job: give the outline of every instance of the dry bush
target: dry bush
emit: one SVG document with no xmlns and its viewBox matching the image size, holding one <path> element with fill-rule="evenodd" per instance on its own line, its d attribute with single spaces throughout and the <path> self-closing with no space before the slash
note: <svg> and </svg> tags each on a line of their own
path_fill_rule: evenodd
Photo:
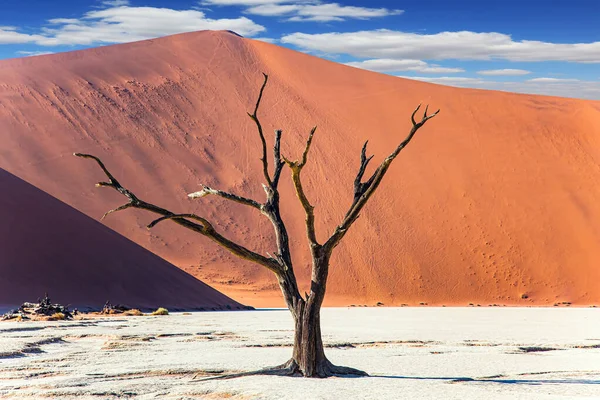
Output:
<svg viewBox="0 0 600 400">
<path fill-rule="evenodd" d="M 123 311 L 123 315 L 130 316 L 141 316 L 145 315 L 138 309 L 130 309 L 132 310 L 128 310 L 124 312 Z"/>
<path fill-rule="evenodd" d="M 50 316 L 48 320 L 53 321 L 61 320 L 65 320 L 66 319 L 66 315 L 64 313 L 58 312 Z"/>
</svg>

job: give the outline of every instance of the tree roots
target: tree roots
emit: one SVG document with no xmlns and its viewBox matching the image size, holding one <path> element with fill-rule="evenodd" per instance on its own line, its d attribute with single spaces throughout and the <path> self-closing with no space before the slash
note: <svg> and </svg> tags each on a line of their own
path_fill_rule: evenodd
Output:
<svg viewBox="0 0 600 400">
<path fill-rule="evenodd" d="M 196 381 L 224 380 L 242 377 L 263 375 L 270 376 L 308 377 L 318 378 L 339 377 L 366 377 L 370 376 L 366 372 L 353 368 L 341 366 L 336 366 L 326 359 L 319 363 L 313 376 L 306 376 L 293 358 L 285 363 L 278 366 L 261 369 L 260 370 L 214 376 L 200 379 Z M 193 377 L 195 381 L 196 376 Z"/>
</svg>

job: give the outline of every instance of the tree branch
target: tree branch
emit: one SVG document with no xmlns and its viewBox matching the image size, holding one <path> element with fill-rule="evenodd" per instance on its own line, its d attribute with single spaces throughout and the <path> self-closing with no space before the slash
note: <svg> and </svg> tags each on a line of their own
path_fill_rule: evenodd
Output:
<svg viewBox="0 0 600 400">
<path fill-rule="evenodd" d="M 281 173 L 285 164 L 281 157 L 280 147 L 282 132 L 281 130 L 275 130 L 275 142 L 273 150 L 274 160 L 274 172 L 273 176 L 272 187 L 276 189 L 278 185 Z"/>
<path fill-rule="evenodd" d="M 175 214 L 171 215 L 167 215 L 159 218 L 153 221 L 147 225 L 148 230 L 152 228 L 159 223 L 166 220 L 173 219 L 193 219 L 201 222 L 205 229 L 215 230 L 212 226 L 206 219 L 195 214 Z"/>
<path fill-rule="evenodd" d="M 104 215 L 130 208 L 134 208 L 146 210 L 163 216 L 148 225 L 149 229 L 164 220 L 170 219 L 177 224 L 207 237 L 226 249 L 233 254 L 243 259 L 260 264 L 277 274 L 282 272 L 281 266 L 275 259 L 266 257 L 252 251 L 228 239 L 216 232 L 212 225 L 205 219 L 194 214 L 177 214 L 165 209 L 141 200 L 130 191 L 122 186 L 107 169 L 99 158 L 89 154 L 75 153 L 74 156 L 92 159 L 96 161 L 110 180 L 107 182 L 101 182 L 98 186 L 107 186 L 111 187 L 128 198 L 130 202 L 109 212 Z M 189 219 L 194 219 L 202 223 L 199 224 L 189 221 Z"/>
<path fill-rule="evenodd" d="M 127 203 L 114 209 L 110 210 L 104 214 L 101 218 L 101 220 L 103 220 L 109 215 L 115 212 L 116 212 L 129 208 L 133 207 L 134 206 L 130 203 Z"/>
<path fill-rule="evenodd" d="M 257 113 L 262 97 L 265 88 L 268 80 L 268 75 L 263 72 L 264 80 L 263 84 L 261 87 L 257 101 L 254 109 L 253 114 L 247 113 L 250 118 L 255 122 L 261 140 L 262 148 L 262 155 L 261 159 L 263 166 L 263 174 L 269 186 L 272 186 L 272 182 L 268 171 L 267 148 L 265 137 L 263 131 L 262 126 L 258 118 Z"/>
<path fill-rule="evenodd" d="M 314 134 L 318 126 L 314 126 L 311 130 L 311 131 L 307 140 L 306 146 L 302 156 L 302 159 L 299 165 L 301 169 L 306 164 L 307 160 L 308 153 L 313 139 Z"/>
<path fill-rule="evenodd" d="M 243 197 L 219 190 L 215 189 L 205 186 L 202 187 L 204 188 L 200 191 L 188 194 L 188 197 L 193 199 L 197 198 L 201 198 L 210 195 L 214 195 L 245 205 L 261 210 L 261 204 L 254 200 Z"/>
<path fill-rule="evenodd" d="M 276 274 L 280 285 L 290 309 L 295 312 L 297 303 L 302 300 L 293 270 L 288 234 L 280 213 L 278 184 L 285 164 L 280 152 L 282 131 L 276 130 L 273 151 L 274 166 L 272 178 L 269 176 L 266 145 L 263 129 L 257 114 L 268 79 L 267 75 L 263 73 L 264 79 L 252 114 L 247 113 L 256 125 L 261 142 L 262 150 L 261 158 L 263 174 L 266 181 L 263 185 L 267 195 L 266 201 L 262 204 L 254 200 L 211 188 L 205 187 L 198 192 L 189 194 L 191 198 L 203 197 L 207 195 L 216 195 L 260 210 L 271 222 L 275 232 L 277 249 L 272 256 L 265 257 L 249 250 L 229 240 L 216 232 L 207 220 L 194 214 L 177 214 L 141 200 L 130 191 L 122 187 L 97 157 L 85 154 L 75 154 L 78 156 L 95 160 L 102 169 L 108 178 L 108 182 L 101 182 L 96 185 L 112 187 L 130 199 L 128 203 L 104 214 L 106 215 L 129 208 L 136 208 L 146 210 L 162 216 L 149 224 L 150 228 L 163 221 L 168 220 L 208 237 L 238 257 L 261 264 Z"/>
<path fill-rule="evenodd" d="M 420 103 L 411 115 L 412 127 L 408 135 L 396 148 L 389 156 L 385 158 L 372 175 L 364 184 L 362 181 L 367 165 L 372 157 L 366 157 L 367 142 L 365 143 L 361 152 L 361 164 L 354 183 L 354 198 L 352 203 L 342 222 L 336 228 L 334 232 L 324 245 L 327 251 L 331 252 L 339 243 L 345 235 L 350 227 L 356 220 L 359 216 L 360 212 L 378 187 L 390 166 L 393 161 L 400 152 L 412 139 L 418 130 L 430 119 L 436 116 L 440 111 L 439 109 L 431 115 L 427 116 L 428 106 L 426 108 L 422 118 L 417 122 L 414 117 L 422 105 Z"/>
<path fill-rule="evenodd" d="M 307 236 L 312 249 L 312 247 L 321 246 L 317 241 L 315 229 L 314 210 L 314 206 L 311 205 L 304 191 L 301 179 L 301 172 L 307 161 L 308 152 L 309 152 L 313 137 L 317 128 L 316 126 L 311 129 L 302 157 L 301 161 L 291 161 L 284 157 L 282 158 L 292 171 L 292 180 L 298 197 L 305 211 L 306 217 L 305 219 L 306 223 Z"/>
<path fill-rule="evenodd" d="M 355 205 L 359 198 L 361 193 L 363 193 L 365 189 L 371 183 L 371 179 L 365 183 L 362 183 L 362 179 L 369 163 L 374 156 L 367 157 L 366 155 L 368 140 L 364 144 L 361 153 L 361 163 L 356 177 L 354 183 L 354 196 L 352 205 L 350 209 Z"/>
<path fill-rule="evenodd" d="M 109 182 L 98 182 L 95 187 L 112 187 L 120 193 L 127 197 L 130 201 L 132 203 L 139 201 L 135 195 L 128 190 L 122 187 L 120 184 L 108 170 L 103 163 L 99 158 L 89 154 L 78 153 L 74 153 L 75 156 L 83 158 L 87 158 L 92 159 L 98 164 L 105 174 L 109 179 Z M 122 206 L 117 209 L 109 211 L 106 215 L 112 212 L 121 210 L 123 206 Z"/>
</svg>

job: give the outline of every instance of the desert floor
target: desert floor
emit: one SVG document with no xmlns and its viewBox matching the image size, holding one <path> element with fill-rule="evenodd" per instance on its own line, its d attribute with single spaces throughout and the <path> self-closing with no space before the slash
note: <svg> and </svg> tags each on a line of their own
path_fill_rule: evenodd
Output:
<svg viewBox="0 0 600 400">
<path fill-rule="evenodd" d="M 160 317 L 133 317 L 61 322 L 0 323 L 0 398 L 104 398 L 133 397 L 137 398 L 334 399 L 600 399 L 600 309 L 587 308 L 326 308 L 321 313 L 327 355 L 335 363 L 366 370 L 372 377 L 315 379 L 258 376 L 216 381 L 192 380 L 193 376 L 223 370 L 228 372 L 251 370 L 284 362 L 291 354 L 291 318 L 287 310 L 269 310 L 238 312 L 177 313 Z"/>
</svg>

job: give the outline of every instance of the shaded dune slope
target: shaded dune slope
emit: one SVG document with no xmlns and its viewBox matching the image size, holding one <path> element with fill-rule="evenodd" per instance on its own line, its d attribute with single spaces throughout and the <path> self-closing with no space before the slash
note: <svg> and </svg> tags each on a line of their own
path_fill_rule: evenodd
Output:
<svg viewBox="0 0 600 400">
<path fill-rule="evenodd" d="M 15 307 L 26 301 L 35 301 L 47 292 L 53 300 L 74 307 L 99 309 L 107 299 L 114 304 L 124 304 L 134 308 L 154 309 L 160 306 L 172 309 L 236 309 L 243 306 L 105 226 L 4 170 L 0 170 L 0 250 L 0 308 Z"/>
<path fill-rule="evenodd" d="M 270 222 L 252 210 L 212 198 L 190 201 L 185 194 L 199 189 L 199 183 L 262 200 L 259 138 L 245 112 L 253 107 L 263 71 L 271 75 L 260 112 L 270 148 L 273 128 L 284 129 L 282 152 L 290 158 L 298 157 L 311 126 L 319 125 L 304 176 L 307 193 L 316 208 L 318 237 L 323 241 L 348 208 L 362 144 L 368 138 L 374 166 L 404 138 L 410 127 L 409 115 L 420 101 L 442 110 L 397 158 L 377 193 L 334 255 L 325 304 L 460 304 L 550 304 L 567 301 L 579 304 L 600 303 L 600 174 L 600 102 L 446 87 L 363 71 L 262 42 L 244 39 L 226 32 L 199 32 L 134 43 L 0 62 L 0 166 L 96 219 L 125 200 L 112 190 L 92 187 L 102 176 L 95 164 L 70 156 L 75 150 L 100 155 L 121 182 L 144 199 L 177 211 L 196 212 L 212 220 L 222 233 L 261 253 L 274 251 Z M 282 305 L 276 282 L 268 271 L 235 259 L 204 238 L 165 222 L 149 232 L 144 228 L 151 215 L 127 211 L 104 221 L 111 228 L 228 294 L 252 304 Z M 295 264 L 304 290 L 310 275 L 302 213 L 285 170 L 281 185 L 283 214 L 291 234 Z"/>
</svg>

